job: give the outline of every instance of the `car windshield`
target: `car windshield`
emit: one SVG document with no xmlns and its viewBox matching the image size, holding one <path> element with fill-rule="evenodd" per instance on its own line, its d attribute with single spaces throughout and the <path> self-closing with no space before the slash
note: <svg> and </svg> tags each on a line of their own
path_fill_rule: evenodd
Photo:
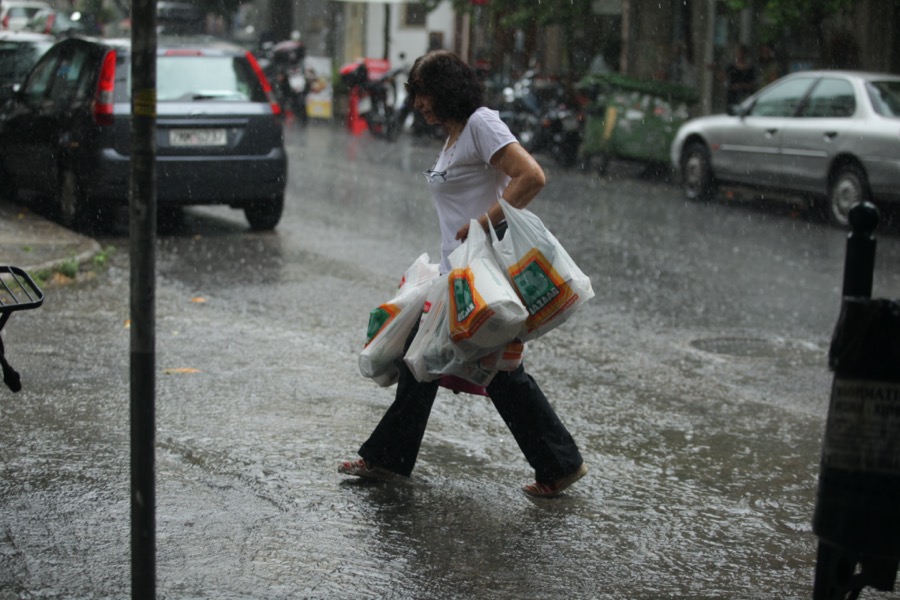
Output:
<svg viewBox="0 0 900 600">
<path fill-rule="evenodd" d="M 868 94 L 874 109 L 878 114 L 889 117 L 900 117 L 900 80 L 889 80 L 885 81 L 872 81 L 868 82 L 867 87 Z"/>
<path fill-rule="evenodd" d="M 258 79 L 247 61 L 239 57 L 230 56 L 164 55 L 157 58 L 157 101 L 161 103 L 168 102 L 214 101 L 266 102 L 266 96 Z M 115 88 L 117 97 L 122 101 L 130 97 L 130 76 L 127 61 L 120 61 L 120 75 L 117 79 Z"/>
</svg>

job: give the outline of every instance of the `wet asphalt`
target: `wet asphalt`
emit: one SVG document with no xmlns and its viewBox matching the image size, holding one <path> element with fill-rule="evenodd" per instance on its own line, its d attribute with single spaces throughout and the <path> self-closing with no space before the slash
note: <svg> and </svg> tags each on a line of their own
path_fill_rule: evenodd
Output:
<svg viewBox="0 0 900 600">
<path fill-rule="evenodd" d="M 240 213 L 227 208 L 190 209 L 182 223 L 159 234 L 157 295 L 157 586 L 159 598 L 395 598 L 433 599 L 630 598 L 809 598 L 812 591 L 816 539 L 811 530 L 821 438 L 831 378 L 824 360 L 838 307 L 845 234 L 787 209 L 736 205 L 726 199 L 708 206 L 682 202 L 675 184 L 623 164 L 613 177 L 560 169 L 541 156 L 551 181 L 535 208 L 592 278 L 597 297 L 571 322 L 531 345 L 525 360 L 580 445 L 591 471 L 561 498 L 536 501 L 519 490 L 532 476 L 495 410 L 484 399 L 441 392 L 412 479 L 393 483 L 360 482 L 337 475 L 338 461 L 351 457 L 390 402 L 392 393 L 359 376 L 356 361 L 369 310 L 389 295 L 399 273 L 423 250 L 436 255 L 433 212 L 419 179 L 439 148 L 436 141 L 404 138 L 396 145 L 324 126 L 290 130 L 291 176 L 286 216 L 275 233 L 250 233 Z M 92 240 L 109 255 L 109 263 L 66 283 L 47 282 L 45 306 L 13 317 L 4 333 L 9 358 L 24 375 L 21 394 L 0 393 L 0 600 L 40 598 L 124 598 L 130 596 L 129 409 L 129 279 L 127 234 L 119 232 Z M 891 234 L 880 241 L 876 291 L 900 297 L 899 245 Z M 39 219 L 25 208 L 3 208 L 14 214 Z M 863 598 L 900 597 L 864 591 Z"/>
</svg>

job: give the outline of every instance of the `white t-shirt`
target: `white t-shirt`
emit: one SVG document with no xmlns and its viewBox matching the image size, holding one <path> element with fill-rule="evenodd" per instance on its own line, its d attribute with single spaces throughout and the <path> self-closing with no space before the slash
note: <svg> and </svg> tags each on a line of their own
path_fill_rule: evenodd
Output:
<svg viewBox="0 0 900 600">
<path fill-rule="evenodd" d="M 476 219 L 485 214 L 492 204 L 500 198 L 510 178 L 490 165 L 490 160 L 498 150 L 517 140 L 500 118 L 498 112 L 481 106 L 472 114 L 456 142 L 449 148 L 445 146 L 433 167 L 425 173 L 436 206 L 441 232 L 441 273 L 448 273 L 450 269 L 448 258 L 451 252 L 460 245 L 460 241 L 455 239 L 457 231 L 472 219 Z"/>
</svg>

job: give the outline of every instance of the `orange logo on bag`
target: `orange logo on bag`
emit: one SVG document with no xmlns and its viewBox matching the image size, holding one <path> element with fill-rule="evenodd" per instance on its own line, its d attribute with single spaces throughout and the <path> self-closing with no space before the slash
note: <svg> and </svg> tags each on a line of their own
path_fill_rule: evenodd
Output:
<svg viewBox="0 0 900 600">
<path fill-rule="evenodd" d="M 483 324 L 495 314 L 493 310 L 488 307 L 474 285 L 474 277 L 470 268 L 452 269 L 448 277 L 449 295 L 450 336 L 453 341 L 471 338 Z"/>
<path fill-rule="evenodd" d="M 560 311 L 568 307 L 577 300 L 578 296 L 562 278 L 553 266 L 537 248 L 532 248 L 525 256 L 508 270 L 517 292 L 530 315 L 526 321 L 527 330 L 532 331 L 540 327 Z"/>
</svg>

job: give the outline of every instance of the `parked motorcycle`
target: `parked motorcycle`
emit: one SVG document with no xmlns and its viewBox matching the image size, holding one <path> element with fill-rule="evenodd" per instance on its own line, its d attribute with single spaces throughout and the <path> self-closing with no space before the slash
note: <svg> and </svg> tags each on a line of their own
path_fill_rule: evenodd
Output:
<svg viewBox="0 0 900 600">
<path fill-rule="evenodd" d="M 500 110 L 500 116 L 525 149 L 531 153 L 549 152 L 562 167 L 571 167 L 577 163 L 580 144 L 584 102 L 576 95 L 567 91 L 563 83 L 550 79 L 539 79 L 535 71 L 529 70 L 512 85 L 503 89 L 503 100 Z"/>
<path fill-rule="evenodd" d="M 540 138 L 543 148 L 552 155 L 560 166 L 570 168 L 577 165 L 582 138 L 582 131 L 584 119 L 584 103 L 576 95 L 568 99 L 561 98 L 547 110 L 541 121 L 541 129 Z"/>
<path fill-rule="evenodd" d="M 504 121 L 525 149 L 532 153 L 540 149 L 541 122 L 543 110 L 535 85 L 536 72 L 530 69 L 512 85 L 503 89 L 503 101 L 499 109 L 500 118 Z"/>
<path fill-rule="evenodd" d="M 370 78 L 370 73 L 365 61 L 358 61 L 343 66 L 340 70 L 340 76 L 343 82 L 356 93 L 358 100 L 358 109 L 359 115 L 365 122 L 370 132 L 374 135 L 391 141 L 395 139 L 399 126 L 394 114 L 397 94 L 395 80 L 400 70 L 389 71 L 377 78 Z"/>
<path fill-rule="evenodd" d="M 311 87 L 311 78 L 307 75 L 305 67 L 305 48 L 301 42 L 294 40 L 287 40 L 266 48 L 266 59 L 264 63 L 264 72 L 271 84 L 276 98 L 285 113 L 292 113 L 300 123 L 304 125 L 308 123 L 308 115 L 306 107 L 306 99 Z"/>
</svg>

